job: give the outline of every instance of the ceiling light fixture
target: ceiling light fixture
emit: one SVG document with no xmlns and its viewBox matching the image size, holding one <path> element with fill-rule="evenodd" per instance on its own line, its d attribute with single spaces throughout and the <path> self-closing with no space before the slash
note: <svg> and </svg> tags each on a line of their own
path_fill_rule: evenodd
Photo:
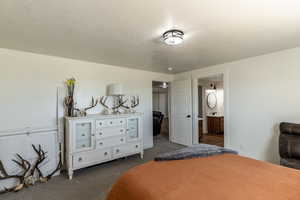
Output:
<svg viewBox="0 0 300 200">
<path fill-rule="evenodd" d="M 168 88 L 168 84 L 165 82 L 164 81 L 161 87 L 165 89 Z"/>
<path fill-rule="evenodd" d="M 168 71 L 172 71 L 174 69 L 172 67 L 168 67 Z"/>
<path fill-rule="evenodd" d="M 164 33 L 162 37 L 163 37 L 164 42 L 168 45 L 171 45 L 172 46 L 181 44 L 183 41 L 184 32 L 180 30 L 174 29 L 170 30 L 169 30 Z"/>
</svg>

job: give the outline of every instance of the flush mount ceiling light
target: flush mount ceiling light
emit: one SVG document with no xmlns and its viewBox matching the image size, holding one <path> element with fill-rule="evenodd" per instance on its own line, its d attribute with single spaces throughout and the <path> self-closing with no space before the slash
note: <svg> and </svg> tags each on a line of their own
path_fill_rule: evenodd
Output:
<svg viewBox="0 0 300 200">
<path fill-rule="evenodd" d="M 168 88 L 168 84 L 165 82 L 164 81 L 161 87 L 165 89 Z"/>
<path fill-rule="evenodd" d="M 164 41 L 167 45 L 172 45 L 172 46 L 181 44 L 183 41 L 184 32 L 180 30 L 174 29 L 170 30 L 169 30 L 164 33 L 162 37 Z"/>
</svg>

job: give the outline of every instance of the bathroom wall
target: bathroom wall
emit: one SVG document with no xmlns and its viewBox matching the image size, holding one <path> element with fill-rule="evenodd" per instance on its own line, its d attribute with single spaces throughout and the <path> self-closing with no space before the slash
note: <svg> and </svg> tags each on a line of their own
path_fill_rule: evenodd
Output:
<svg viewBox="0 0 300 200">
<path fill-rule="evenodd" d="M 223 81 L 214 81 L 206 80 L 199 79 L 198 83 L 202 86 L 202 102 L 203 116 L 202 114 L 203 122 L 203 132 L 205 135 L 208 131 L 207 130 L 207 117 L 208 115 L 212 115 L 212 113 L 217 113 L 217 115 L 222 116 L 224 115 L 224 90 Z M 210 92 L 214 92 L 216 94 L 217 100 L 217 106 L 214 108 L 213 109 L 208 107 L 207 102 L 207 97 Z M 211 84 L 215 84 L 216 88 L 215 92 L 211 90 Z"/>
</svg>

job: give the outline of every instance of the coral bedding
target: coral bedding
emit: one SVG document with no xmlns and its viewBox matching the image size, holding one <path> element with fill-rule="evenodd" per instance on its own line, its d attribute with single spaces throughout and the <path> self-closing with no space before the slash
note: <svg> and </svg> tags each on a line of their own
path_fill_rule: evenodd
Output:
<svg viewBox="0 0 300 200">
<path fill-rule="evenodd" d="M 300 171 L 295 170 L 240 156 L 231 154 L 225 154 L 202 158 L 197 158 L 186 160 L 167 161 L 159 162 L 151 161 L 147 163 L 131 169 L 123 175 L 114 185 L 106 200 L 300 200 Z"/>
</svg>

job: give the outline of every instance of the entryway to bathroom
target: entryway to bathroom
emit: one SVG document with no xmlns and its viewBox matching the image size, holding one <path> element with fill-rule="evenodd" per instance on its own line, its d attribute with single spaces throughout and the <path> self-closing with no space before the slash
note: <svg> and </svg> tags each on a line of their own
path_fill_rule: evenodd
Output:
<svg viewBox="0 0 300 200">
<path fill-rule="evenodd" d="M 203 143 L 215 145 L 224 147 L 224 81 L 223 74 L 219 74 L 221 75 L 216 75 L 208 77 L 200 78 L 198 80 L 198 119 L 199 143 Z"/>
</svg>

